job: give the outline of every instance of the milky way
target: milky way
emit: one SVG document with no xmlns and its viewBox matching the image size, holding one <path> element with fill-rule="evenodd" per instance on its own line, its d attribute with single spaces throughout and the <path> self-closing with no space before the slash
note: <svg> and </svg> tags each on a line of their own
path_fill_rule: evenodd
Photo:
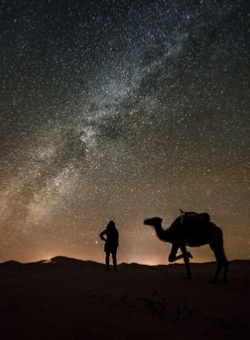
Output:
<svg viewBox="0 0 250 340">
<path fill-rule="evenodd" d="M 151 228 L 143 225 L 143 218 L 158 216 L 163 217 L 163 227 L 168 227 L 181 209 L 187 211 L 208 212 L 213 220 L 224 231 L 225 249 L 229 259 L 250 258 L 250 214 L 249 210 L 250 192 L 250 87 L 249 83 L 250 49 L 249 10 L 248 1 L 134 1 L 15 1 L 5 0 L 0 4 L 0 110 L 1 114 L 0 203 L 0 262 L 12 259 L 27 262 L 62 255 L 103 262 L 103 244 L 98 236 L 112 218 L 120 233 L 119 262 L 135 262 L 151 264 L 166 263 L 171 245 L 159 241 Z M 210 261 L 214 256 L 207 246 L 192 251 L 195 261 Z"/>
</svg>

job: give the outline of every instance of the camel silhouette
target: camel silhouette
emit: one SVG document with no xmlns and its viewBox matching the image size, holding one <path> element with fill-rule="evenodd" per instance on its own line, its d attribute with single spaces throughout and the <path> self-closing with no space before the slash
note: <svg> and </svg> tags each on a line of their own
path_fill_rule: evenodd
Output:
<svg viewBox="0 0 250 340">
<path fill-rule="evenodd" d="M 228 261 L 225 254 L 223 246 L 223 235 L 220 228 L 210 221 L 209 215 L 205 213 L 201 214 L 191 213 L 185 213 L 181 211 L 181 216 L 177 217 L 168 229 L 162 229 L 162 218 L 158 217 L 149 218 L 144 220 L 144 224 L 154 227 L 157 235 L 160 240 L 171 243 L 172 247 L 169 257 L 169 262 L 173 262 L 179 259 L 183 258 L 186 266 L 187 274 L 187 279 L 191 279 L 191 276 L 189 260 L 193 256 L 187 251 L 186 247 L 199 247 L 208 244 L 214 253 L 217 263 L 217 267 L 214 278 L 209 282 L 215 283 L 222 268 L 224 267 L 224 273 L 222 282 L 227 282 Z M 176 255 L 179 247 L 182 253 L 181 255 Z"/>
</svg>

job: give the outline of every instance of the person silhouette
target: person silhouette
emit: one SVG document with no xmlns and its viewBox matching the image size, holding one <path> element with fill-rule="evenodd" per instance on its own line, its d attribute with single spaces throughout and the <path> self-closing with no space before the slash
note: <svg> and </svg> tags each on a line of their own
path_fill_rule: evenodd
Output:
<svg viewBox="0 0 250 340">
<path fill-rule="evenodd" d="M 108 271 L 109 269 L 109 262 L 110 254 L 112 254 L 113 263 L 114 271 L 117 271 L 117 257 L 116 259 L 117 250 L 119 243 L 119 234 L 117 229 L 116 228 L 114 221 L 111 220 L 108 224 L 105 230 L 100 233 L 100 236 L 101 240 L 105 241 L 104 251 L 106 254 L 105 263 L 106 261 L 106 267 Z M 106 235 L 106 238 L 103 236 Z"/>
</svg>

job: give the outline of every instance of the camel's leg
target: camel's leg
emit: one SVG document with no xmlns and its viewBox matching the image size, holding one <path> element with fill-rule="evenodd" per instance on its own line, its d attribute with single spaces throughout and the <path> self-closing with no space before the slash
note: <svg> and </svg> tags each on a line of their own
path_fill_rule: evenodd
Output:
<svg viewBox="0 0 250 340">
<path fill-rule="evenodd" d="M 229 265 L 229 263 L 226 257 L 225 256 L 224 269 L 224 273 L 222 282 L 227 283 L 227 273 Z"/>
<path fill-rule="evenodd" d="M 217 266 L 214 278 L 209 282 L 211 283 L 216 283 L 217 279 L 222 267 L 222 265 L 217 259 Z"/>
<path fill-rule="evenodd" d="M 179 248 L 180 247 L 176 245 L 172 245 L 172 247 L 171 251 L 169 255 L 169 259 L 168 257 L 169 262 L 174 262 L 179 259 L 179 256 L 176 256 L 177 252 Z"/>
<path fill-rule="evenodd" d="M 223 248 L 222 247 L 221 254 L 221 261 L 223 262 L 224 270 L 223 278 L 222 282 L 227 283 L 227 273 L 229 265 L 229 263 L 227 259 Z"/>
<path fill-rule="evenodd" d="M 210 244 L 210 247 L 211 249 L 214 253 L 216 259 L 217 265 L 216 271 L 214 277 L 211 281 L 208 282 L 210 283 L 216 283 L 217 279 L 222 267 L 222 262 L 221 264 L 219 253 L 214 246 Z"/>
<path fill-rule="evenodd" d="M 217 263 L 217 266 L 214 278 L 210 282 L 212 283 L 216 283 L 218 276 L 222 268 L 223 266 L 224 268 L 224 273 L 222 282 L 227 282 L 227 281 L 228 261 L 225 255 L 224 251 L 223 246 L 218 249 L 216 249 L 210 245 L 211 248 L 214 252 Z"/>
<path fill-rule="evenodd" d="M 189 258 L 193 258 L 192 254 L 191 253 L 186 251 L 185 254 L 185 255 L 183 253 L 177 256 L 176 255 L 179 248 L 179 246 L 175 246 L 173 245 L 168 259 L 170 263 L 171 262 L 174 262 L 179 259 L 184 258 L 184 256 L 187 256 Z"/>
<path fill-rule="evenodd" d="M 182 252 L 183 256 L 187 271 L 187 279 L 191 279 L 191 275 L 190 268 L 189 258 L 191 254 L 188 251 L 187 253 L 186 246 L 182 246 L 180 247 Z"/>
<path fill-rule="evenodd" d="M 182 252 L 183 253 L 177 256 L 176 255 L 179 248 L 179 246 L 177 245 L 172 245 L 172 248 L 168 260 L 169 258 L 169 262 L 174 262 L 179 259 L 184 258 L 184 261 L 186 265 L 187 273 L 187 279 L 191 279 L 191 275 L 189 261 L 189 257 L 192 258 L 192 255 L 186 250 L 186 246 L 182 246 L 180 247 Z"/>
</svg>

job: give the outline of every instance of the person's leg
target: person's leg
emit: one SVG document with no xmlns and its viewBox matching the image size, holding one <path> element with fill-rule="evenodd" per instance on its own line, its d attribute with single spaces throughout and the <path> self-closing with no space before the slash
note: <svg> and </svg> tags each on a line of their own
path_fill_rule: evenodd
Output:
<svg viewBox="0 0 250 340">
<path fill-rule="evenodd" d="M 108 271 L 109 269 L 109 264 L 110 252 L 106 252 L 106 259 L 105 257 L 106 267 Z"/>
<path fill-rule="evenodd" d="M 117 250 L 114 250 L 112 253 L 112 257 L 113 261 L 114 271 L 117 271 L 117 260 L 116 256 Z"/>
</svg>

